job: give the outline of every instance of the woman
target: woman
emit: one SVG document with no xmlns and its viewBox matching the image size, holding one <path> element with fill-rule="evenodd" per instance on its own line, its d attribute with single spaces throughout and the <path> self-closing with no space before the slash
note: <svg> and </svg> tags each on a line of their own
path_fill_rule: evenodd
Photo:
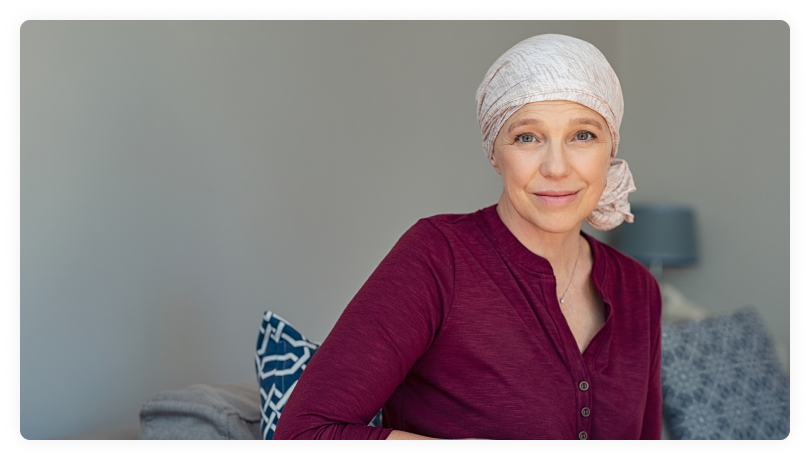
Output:
<svg viewBox="0 0 810 460">
<path fill-rule="evenodd" d="M 660 347 L 660 297 L 656 281 L 643 266 L 579 231 L 583 220 L 604 231 L 632 218 L 626 196 L 635 189 L 626 163 L 616 159 L 623 102 L 617 77 L 603 55 L 589 43 L 562 35 L 540 35 L 517 44 L 493 64 L 476 93 L 485 153 L 505 184 L 497 205 L 466 215 L 440 215 L 418 221 L 401 238 L 344 311 L 337 324 L 308 366 L 282 413 L 274 438 L 414 439 L 439 438 L 542 439 L 659 439 L 661 428 Z M 384 414 L 382 427 L 365 426 L 381 406 Z"/>
</svg>

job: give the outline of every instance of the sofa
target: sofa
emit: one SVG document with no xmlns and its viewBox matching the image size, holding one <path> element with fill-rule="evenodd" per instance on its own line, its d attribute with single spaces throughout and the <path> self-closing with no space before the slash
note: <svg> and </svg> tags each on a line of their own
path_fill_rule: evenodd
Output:
<svg viewBox="0 0 810 460">
<path fill-rule="evenodd" d="M 710 316 L 706 310 L 693 303 L 671 286 L 662 283 L 663 322 L 662 327 L 662 382 L 664 401 L 662 439 L 784 439 L 789 433 L 789 368 L 784 346 L 770 337 L 755 308 L 749 307 L 724 315 Z M 140 413 L 140 424 L 76 436 L 71 439 L 269 439 L 284 401 L 268 400 L 270 377 L 259 371 L 259 381 L 216 384 L 196 384 L 180 389 L 163 391 L 145 403 Z M 257 346 L 257 370 L 261 370 L 258 358 L 266 350 L 269 336 L 274 335 L 277 342 L 284 325 L 286 333 L 298 333 L 288 324 L 279 324 L 271 331 L 267 312 Z M 316 343 L 296 335 L 294 342 L 306 345 L 308 354 L 318 348 Z M 376 417 L 368 424 L 379 424 L 380 420 Z M 279 405 L 274 414 L 268 407 Z M 272 387 L 281 399 L 283 394 Z"/>
<path fill-rule="evenodd" d="M 789 391 L 786 357 L 779 354 L 754 308 L 748 307 L 723 315 L 711 316 L 669 285 L 662 285 L 663 316 L 661 348 L 664 428 L 661 439 L 785 439 L 789 433 Z M 280 335 L 299 333 L 281 318 L 267 311 L 257 346 L 258 381 L 218 384 L 196 384 L 181 389 L 164 391 L 145 403 L 140 414 L 140 439 L 270 439 L 285 398 L 272 381 L 274 371 L 262 374 L 259 359 L 274 337 L 278 344 Z M 300 357 L 308 359 L 318 345 L 299 335 L 287 340 L 308 347 Z M 280 399 L 272 401 L 268 384 Z M 283 353 L 288 354 L 294 351 L 288 347 Z"/>
</svg>

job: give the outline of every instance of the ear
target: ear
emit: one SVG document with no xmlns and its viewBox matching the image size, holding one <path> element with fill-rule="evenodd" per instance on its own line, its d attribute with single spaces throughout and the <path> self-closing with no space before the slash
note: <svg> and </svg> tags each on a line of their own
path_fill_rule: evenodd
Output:
<svg viewBox="0 0 810 460">
<path fill-rule="evenodd" d="M 499 175 L 502 175 L 499 164 L 495 156 L 494 151 L 490 156 L 489 160 L 493 167 Z"/>
</svg>

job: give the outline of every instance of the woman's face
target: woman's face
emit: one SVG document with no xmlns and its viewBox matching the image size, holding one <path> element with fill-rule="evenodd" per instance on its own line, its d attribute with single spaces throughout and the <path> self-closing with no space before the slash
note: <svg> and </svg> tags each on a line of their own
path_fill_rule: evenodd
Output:
<svg viewBox="0 0 810 460">
<path fill-rule="evenodd" d="M 511 116 L 502 127 L 495 141 L 491 162 L 496 170 L 503 178 L 507 212 L 543 231 L 551 233 L 563 233 L 577 228 L 596 206 L 606 184 L 607 171 L 612 159 L 612 141 L 608 125 L 602 116 L 581 104 L 568 101 L 544 101 L 527 104 Z"/>
</svg>

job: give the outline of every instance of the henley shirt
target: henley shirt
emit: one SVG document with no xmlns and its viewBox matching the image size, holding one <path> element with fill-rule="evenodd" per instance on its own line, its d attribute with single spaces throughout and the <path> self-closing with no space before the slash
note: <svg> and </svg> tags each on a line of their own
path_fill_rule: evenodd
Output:
<svg viewBox="0 0 810 460">
<path fill-rule="evenodd" d="M 605 322 L 582 354 L 558 304 L 555 279 L 550 262 L 524 247 L 501 221 L 494 205 L 471 214 L 436 216 L 420 220 L 403 235 L 345 309 L 326 340 L 308 364 L 282 412 L 273 439 L 386 439 L 393 429 L 436 438 L 539 439 L 660 439 L 662 402 L 660 378 L 661 300 L 657 281 L 643 265 L 583 233 L 593 251 L 592 283 L 604 303 Z M 384 425 L 374 428 L 366 425 L 382 406 Z"/>
</svg>

